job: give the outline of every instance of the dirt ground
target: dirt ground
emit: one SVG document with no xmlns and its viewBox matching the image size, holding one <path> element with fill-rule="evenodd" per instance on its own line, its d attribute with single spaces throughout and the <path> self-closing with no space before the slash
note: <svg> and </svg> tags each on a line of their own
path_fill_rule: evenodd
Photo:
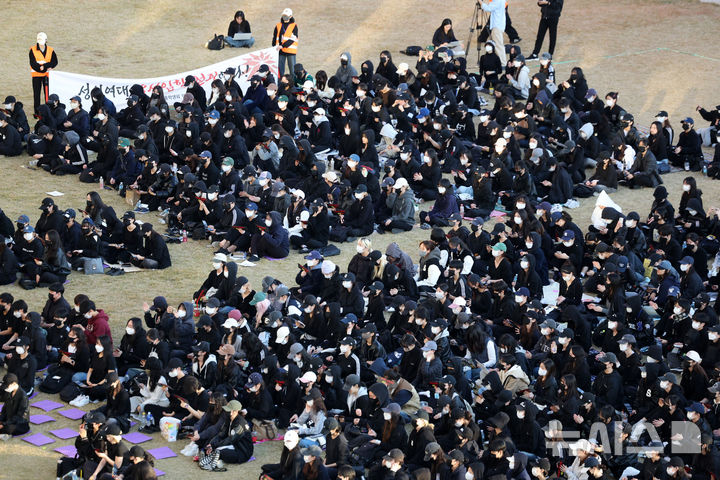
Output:
<svg viewBox="0 0 720 480">
<path fill-rule="evenodd" d="M 560 23 L 555 59 L 558 79 L 566 79 L 572 66 L 582 66 L 590 85 L 602 95 L 611 90 L 620 91 L 619 104 L 635 115 L 637 124 L 648 125 L 658 110 L 667 110 L 676 129 L 681 117 L 693 116 L 698 127 L 706 126 L 695 111 L 696 104 L 712 108 L 719 100 L 712 94 L 720 55 L 713 49 L 720 8 L 693 0 L 639 0 L 623 3 L 607 0 L 576 0 L 566 3 Z M 44 31 L 59 55 L 59 70 L 116 77 L 144 77 L 179 72 L 235 56 L 247 50 L 226 49 L 218 52 L 205 50 L 204 43 L 215 33 L 224 33 L 236 7 L 218 9 L 217 2 L 202 0 L 180 3 L 167 0 L 102 2 L 79 0 L 73 2 L 12 0 L 6 3 L 0 40 L 3 68 L 0 96 L 13 95 L 30 107 L 32 103 L 27 53 L 38 31 Z M 357 69 L 366 58 L 377 62 L 381 49 L 391 50 L 395 63 L 415 61 L 398 53 L 407 45 L 429 45 L 433 32 L 445 16 L 453 19 L 457 38 L 466 43 L 474 2 L 466 1 L 367 0 L 363 2 L 283 2 L 271 0 L 241 6 L 252 26 L 257 48 L 269 47 L 273 28 L 283 8 L 292 7 L 301 32 L 298 60 L 312 73 L 322 68 L 332 74 L 337 67 L 340 53 L 349 49 Z M 189 298 L 211 269 L 212 250 L 205 243 L 192 242 L 170 247 L 174 267 L 162 272 L 141 272 L 118 277 L 72 275 L 65 296 L 87 293 L 110 315 L 114 336 L 119 339 L 127 318 L 140 315 L 142 302 L 163 293 L 173 305 Z M 82 206 L 89 187 L 70 177 L 54 178 L 43 172 L 26 169 L 27 157 L 0 160 L 4 166 L 0 180 L 0 205 L 12 219 L 26 212 L 34 223 L 39 214 L 37 209 L 46 191 L 59 190 L 66 195 L 55 200 L 63 208 Z M 30 476 L 51 478 L 59 455 L 51 449 L 72 443 L 60 440 L 39 449 L 17 439 L 0 445 L 0 480 Z M 532 50 L 539 14 L 534 2 L 510 2 L 510 11 L 526 54 Z M 257 477 L 261 464 L 276 461 L 281 443 L 265 443 L 256 447 L 256 460 L 244 466 L 231 466 L 227 473 L 211 475 L 215 478 Z M 269 274 L 289 282 L 295 276 L 299 255 L 280 262 L 261 262 L 257 267 L 240 269 L 257 287 L 262 277 Z M 646 214 L 652 199 L 651 190 L 622 190 L 611 197 L 627 211 L 636 210 L 642 215 Z M 427 232 L 417 229 L 403 236 L 372 236 L 374 247 L 383 251 L 388 243 L 395 240 L 414 257 L 419 240 L 427 238 Z M 180 478 L 197 468 L 188 458 L 180 457 L 156 462 L 172 478 Z M 46 298 L 47 290 L 24 291 L 14 286 L 6 289 L 38 311 Z M 696 175 L 707 207 L 717 205 L 718 184 Z M 594 201 L 589 198 L 571 213 L 582 227 L 587 225 Z M 664 176 L 672 200 L 678 202 L 683 173 Z M 32 427 L 35 433 L 78 424 L 52 413 L 59 421 Z M 120 212 L 128 208 L 119 197 L 105 190 L 102 198 Z M 355 249 L 347 244 L 335 262 L 345 268 Z M 143 447 L 152 448 L 166 444 L 157 436 Z M 469 65 L 477 60 L 474 41 L 469 50 Z M 143 217 L 160 229 L 155 212 Z M 169 446 L 178 453 L 185 444 L 177 443 Z M 31 414 L 42 413 L 33 407 Z"/>
</svg>

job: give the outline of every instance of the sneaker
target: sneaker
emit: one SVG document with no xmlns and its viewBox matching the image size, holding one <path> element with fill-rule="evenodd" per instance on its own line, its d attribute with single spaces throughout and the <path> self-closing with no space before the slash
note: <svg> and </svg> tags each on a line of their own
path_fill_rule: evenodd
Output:
<svg viewBox="0 0 720 480">
<path fill-rule="evenodd" d="M 11 439 L 12 437 L 11 435 L 7 434 L 0 434 L 0 441 L 7 441 Z"/>
<path fill-rule="evenodd" d="M 85 395 L 79 395 L 79 396 L 74 399 L 74 400 L 70 402 L 70 404 L 76 407 L 81 407 L 85 406 L 90 403 L 90 399 L 89 396 Z"/>
<path fill-rule="evenodd" d="M 537 54 L 536 53 L 532 53 L 532 54 L 527 57 L 526 56 L 526 61 L 535 60 L 537 60 L 539 58 Z"/>
<path fill-rule="evenodd" d="M 252 262 L 258 262 L 260 261 L 260 257 L 258 255 L 254 254 L 251 255 L 247 257 L 247 261 Z"/>
<path fill-rule="evenodd" d="M 516 37 L 518 38 L 512 39 L 511 38 L 510 43 L 515 44 L 519 43 L 523 40 L 522 39 L 521 37 Z"/>
<path fill-rule="evenodd" d="M 33 159 L 29 161 L 29 166 L 32 167 L 36 167 L 39 161 L 38 159 Z"/>
<path fill-rule="evenodd" d="M 478 101 L 480 106 L 484 106 L 488 105 L 489 102 L 485 99 L 481 97 L 478 97 Z"/>
<path fill-rule="evenodd" d="M 432 228 L 430 224 L 428 223 L 422 223 L 420 227 L 423 230 L 430 230 Z"/>
</svg>

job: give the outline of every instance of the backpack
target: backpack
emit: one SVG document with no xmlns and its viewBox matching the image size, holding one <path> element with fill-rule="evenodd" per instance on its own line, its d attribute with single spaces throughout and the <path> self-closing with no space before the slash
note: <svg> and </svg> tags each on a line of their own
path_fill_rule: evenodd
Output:
<svg viewBox="0 0 720 480">
<path fill-rule="evenodd" d="M 215 34 L 213 38 L 206 43 L 206 47 L 210 50 L 220 50 L 224 48 L 225 47 L 224 36 Z"/>
<path fill-rule="evenodd" d="M 80 388 L 76 383 L 71 382 L 64 386 L 61 390 L 59 394 L 60 398 L 65 402 L 69 402 L 77 397 L 83 393 Z"/>
<path fill-rule="evenodd" d="M 583 184 L 576 184 L 573 190 L 573 196 L 581 198 L 588 198 L 593 196 L 594 189 Z"/>
<path fill-rule="evenodd" d="M 401 53 L 408 56 L 417 56 L 423 48 L 420 46 L 409 46 L 400 52 Z"/>
<path fill-rule="evenodd" d="M 40 391 L 51 394 L 59 394 L 63 389 L 71 380 L 73 373 L 71 370 L 65 368 L 59 367 L 54 368 L 50 367 L 47 375 L 39 386 Z"/>
<path fill-rule="evenodd" d="M 332 244 L 328 244 L 326 247 L 322 247 L 318 249 L 319 252 L 324 258 L 338 255 L 342 252 L 341 251 L 338 247 Z"/>
</svg>

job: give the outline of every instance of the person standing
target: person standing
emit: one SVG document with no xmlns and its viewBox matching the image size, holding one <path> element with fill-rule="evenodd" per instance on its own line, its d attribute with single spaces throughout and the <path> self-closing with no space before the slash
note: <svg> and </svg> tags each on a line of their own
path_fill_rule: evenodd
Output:
<svg viewBox="0 0 720 480">
<path fill-rule="evenodd" d="M 490 13 L 489 26 L 491 32 L 490 37 L 491 41 L 496 45 L 496 53 L 500 59 L 501 65 L 505 66 L 507 62 L 504 45 L 504 33 L 506 25 L 505 0 L 483 0 L 481 7 L 482 10 Z"/>
<path fill-rule="evenodd" d="M 278 22 L 274 30 L 272 44 L 279 52 L 278 68 L 280 78 L 285 74 L 285 62 L 287 62 L 289 72 L 294 72 L 298 43 L 298 27 L 293 16 L 293 11 L 289 8 L 285 8 L 282 13 L 280 22 Z"/>
<path fill-rule="evenodd" d="M 549 45 L 548 52 L 553 56 L 556 42 L 557 28 L 563 5 L 563 0 L 541 0 L 537 3 L 541 8 L 541 17 L 538 29 L 535 45 L 532 53 L 526 60 L 532 60 L 537 59 L 546 33 L 549 29 Z"/>
<path fill-rule="evenodd" d="M 34 97 L 34 108 L 36 115 L 40 105 L 48 102 L 49 90 L 49 71 L 56 67 L 58 63 L 57 56 L 53 48 L 47 45 L 47 34 L 40 31 L 37 35 L 36 44 L 30 48 L 29 55 L 29 59 Z"/>
</svg>

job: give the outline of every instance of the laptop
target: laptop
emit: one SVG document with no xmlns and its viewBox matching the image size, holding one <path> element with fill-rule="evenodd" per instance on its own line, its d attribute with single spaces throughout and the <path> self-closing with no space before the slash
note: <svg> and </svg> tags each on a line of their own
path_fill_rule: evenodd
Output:
<svg viewBox="0 0 720 480">
<path fill-rule="evenodd" d="M 250 33 L 237 33 L 233 36 L 233 40 L 241 41 L 244 40 L 248 40 L 252 38 L 252 34 Z"/>
</svg>

